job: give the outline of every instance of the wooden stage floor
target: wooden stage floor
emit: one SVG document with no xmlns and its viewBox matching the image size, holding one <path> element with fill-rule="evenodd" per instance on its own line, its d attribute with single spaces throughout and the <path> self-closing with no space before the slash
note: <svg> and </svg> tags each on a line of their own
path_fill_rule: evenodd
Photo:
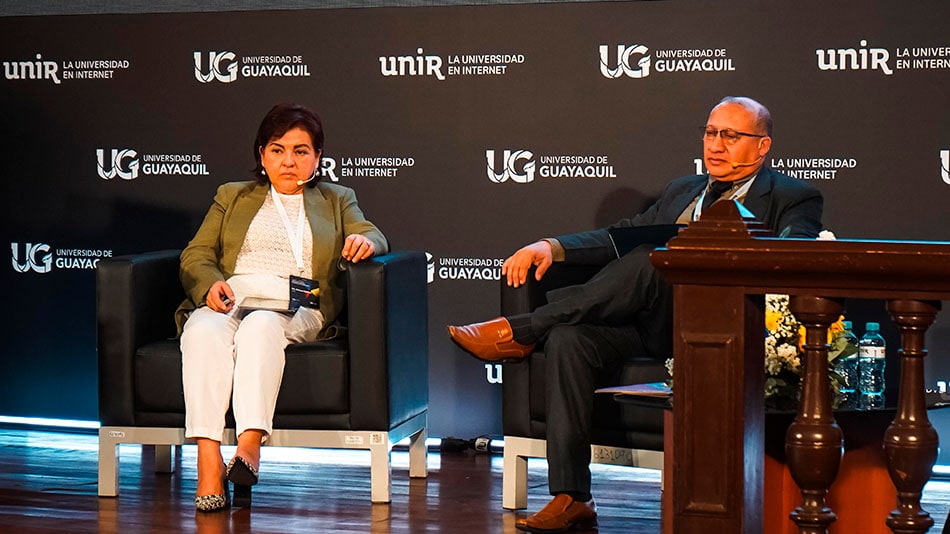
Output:
<svg viewBox="0 0 950 534">
<path fill-rule="evenodd" d="M 501 507 L 502 472 L 500 455 L 429 452 L 429 479 L 408 479 L 408 452 L 393 452 L 393 494 L 391 505 L 370 504 L 369 457 L 367 452 L 317 450 L 276 447 L 263 449 L 261 483 L 254 488 L 254 507 L 211 514 L 197 514 L 192 503 L 195 489 L 194 446 L 185 445 L 174 459 L 176 470 L 174 474 L 156 474 L 153 470 L 154 449 L 131 445 L 120 446 L 120 497 L 100 499 L 97 495 L 97 440 L 95 435 L 0 428 L 0 532 L 37 533 L 232 533 L 351 532 L 390 533 L 448 532 L 455 533 L 515 533 L 514 521 L 527 512 L 508 512 Z M 594 495 L 598 502 L 600 533 L 657 533 L 660 529 L 660 472 L 625 467 L 594 465 Z M 924 505 L 938 523 L 930 532 L 941 532 L 950 504 L 950 481 L 932 481 L 925 490 Z M 548 501 L 544 460 L 529 461 L 529 511 L 535 511 Z"/>
</svg>

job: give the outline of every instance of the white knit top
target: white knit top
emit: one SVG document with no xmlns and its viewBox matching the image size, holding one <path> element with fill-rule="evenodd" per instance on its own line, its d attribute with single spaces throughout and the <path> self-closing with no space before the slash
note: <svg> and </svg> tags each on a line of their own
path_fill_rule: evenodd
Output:
<svg viewBox="0 0 950 534">
<path fill-rule="evenodd" d="M 262 206 L 252 220 L 241 249 L 236 257 L 235 274 L 272 274 L 286 279 L 292 274 L 312 279 L 312 233 L 305 217 L 302 248 L 303 256 L 303 270 L 299 269 L 293 255 L 290 239 L 287 229 L 278 211 L 272 195 L 277 194 L 288 217 L 292 228 L 296 229 L 299 214 L 299 210 L 303 209 L 303 194 L 287 195 L 277 193 L 272 189 L 268 194 Z"/>
</svg>

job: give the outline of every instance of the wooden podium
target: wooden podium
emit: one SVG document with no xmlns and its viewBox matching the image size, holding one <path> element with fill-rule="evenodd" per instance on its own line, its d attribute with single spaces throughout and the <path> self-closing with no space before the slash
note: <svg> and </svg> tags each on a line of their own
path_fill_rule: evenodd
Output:
<svg viewBox="0 0 950 534">
<path fill-rule="evenodd" d="M 852 412 L 840 414 L 846 445 L 837 476 L 828 493 L 826 503 L 839 516 L 827 531 L 832 534 L 885 534 L 890 532 L 884 520 L 897 502 L 896 491 L 888 473 L 882 440 L 883 434 L 894 415 L 894 409 L 874 412 Z M 765 439 L 763 529 L 763 534 L 798 534 L 799 528 L 790 518 L 790 514 L 802 501 L 802 496 L 785 461 L 784 446 L 784 433 L 792 418 L 784 414 L 766 414 L 766 435 Z M 673 452 L 671 447 L 664 450 L 664 492 L 662 500 L 664 534 L 673 534 L 671 515 L 672 495 Z M 673 444 L 672 411 L 667 408 L 664 419 L 666 443 Z"/>
<path fill-rule="evenodd" d="M 893 532 L 924 533 L 933 525 L 933 519 L 920 506 L 920 497 L 936 459 L 939 438 L 927 418 L 923 382 L 924 336 L 940 308 L 940 300 L 950 300 L 950 243 L 855 240 L 826 241 L 772 238 L 746 209 L 736 202 L 718 202 L 664 246 L 654 251 L 650 260 L 674 286 L 674 395 L 671 445 L 672 483 L 668 485 L 670 526 L 676 534 L 734 533 L 755 534 L 765 531 L 764 370 L 764 293 L 791 294 L 790 308 L 806 329 L 802 399 L 799 410 L 786 435 L 787 467 L 803 502 L 791 513 L 799 533 L 824 533 L 849 509 L 832 507 L 828 495 L 842 465 L 843 435 L 832 413 L 827 374 L 827 328 L 841 315 L 844 298 L 882 299 L 901 333 L 901 374 L 897 413 L 882 437 L 888 474 L 899 495 L 886 517 L 872 518 L 885 523 Z M 849 479 L 849 459 L 841 478 Z M 872 515 L 865 507 L 854 514 Z"/>
</svg>

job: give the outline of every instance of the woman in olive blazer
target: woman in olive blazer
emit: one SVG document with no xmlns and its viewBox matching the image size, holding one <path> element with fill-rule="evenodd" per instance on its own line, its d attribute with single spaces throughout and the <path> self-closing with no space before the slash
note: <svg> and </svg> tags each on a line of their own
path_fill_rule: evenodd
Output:
<svg viewBox="0 0 950 534">
<path fill-rule="evenodd" d="M 388 250 L 386 239 L 376 226 L 364 218 L 352 189 L 319 182 L 318 171 L 324 137 L 319 116 L 303 106 L 285 103 L 272 108 L 259 127 L 254 147 L 256 181 L 221 184 L 197 233 L 181 254 L 180 276 L 187 298 L 175 313 L 181 334 L 182 376 L 186 410 L 186 437 L 195 439 L 198 446 L 198 486 L 195 499 L 196 509 L 206 513 L 230 506 L 229 481 L 234 484 L 234 505 L 250 506 L 250 487 L 257 483 L 261 445 L 271 432 L 275 405 L 283 373 L 285 348 L 290 342 L 312 341 L 335 319 L 343 303 L 342 270 L 346 261 L 357 262 Z M 247 297 L 288 299 L 291 275 L 314 281 L 318 306 L 301 306 L 295 310 L 249 310 L 240 303 Z M 234 457 L 225 466 L 220 447 L 229 405 L 234 413 L 238 442 Z"/>
</svg>

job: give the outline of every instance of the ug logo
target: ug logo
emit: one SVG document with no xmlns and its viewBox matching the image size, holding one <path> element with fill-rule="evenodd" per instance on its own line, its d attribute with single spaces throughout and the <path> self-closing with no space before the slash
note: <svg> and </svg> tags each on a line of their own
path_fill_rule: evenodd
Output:
<svg viewBox="0 0 950 534">
<path fill-rule="evenodd" d="M 617 44 L 617 66 L 612 69 L 609 65 L 609 46 L 605 44 L 599 46 L 600 58 L 600 70 L 603 76 L 611 79 L 615 79 L 625 75 L 631 78 L 644 78 L 650 75 L 651 60 L 651 56 L 647 55 L 649 50 L 646 46 L 638 44 L 629 45 Z M 640 56 L 635 65 L 632 62 L 632 58 L 635 54 Z"/>
<path fill-rule="evenodd" d="M 235 54 L 230 51 L 220 52 L 210 51 L 208 54 L 208 70 L 204 71 L 202 67 L 202 54 L 199 50 L 194 53 L 195 76 L 198 81 L 202 83 L 208 83 L 214 80 L 224 83 L 231 83 L 237 79 L 238 65 Z"/>
<path fill-rule="evenodd" d="M 495 183 L 502 183 L 510 179 L 514 182 L 525 184 L 533 181 L 536 167 L 532 152 L 527 150 L 509 150 L 505 149 L 503 153 L 502 161 L 500 163 L 502 171 L 497 173 L 498 164 L 494 150 L 486 150 L 487 170 L 488 179 Z"/>
<path fill-rule="evenodd" d="M 950 185 L 950 150 L 940 150 L 941 168 L 941 175 L 944 182 Z"/>
<path fill-rule="evenodd" d="M 16 243 L 11 243 L 13 269 L 19 273 L 24 273 L 31 270 L 38 273 L 48 273 L 52 268 L 52 255 L 48 253 L 50 249 L 49 245 L 41 243 L 36 244 L 26 243 L 24 250 L 24 261 L 21 263 L 19 259 L 19 245 Z"/>
<path fill-rule="evenodd" d="M 113 149 L 111 151 L 111 161 L 107 170 L 105 159 L 105 149 L 97 149 L 98 173 L 101 178 L 108 180 L 117 176 L 125 180 L 132 180 L 138 177 L 139 171 L 139 163 L 137 153 L 134 149 Z"/>
</svg>

